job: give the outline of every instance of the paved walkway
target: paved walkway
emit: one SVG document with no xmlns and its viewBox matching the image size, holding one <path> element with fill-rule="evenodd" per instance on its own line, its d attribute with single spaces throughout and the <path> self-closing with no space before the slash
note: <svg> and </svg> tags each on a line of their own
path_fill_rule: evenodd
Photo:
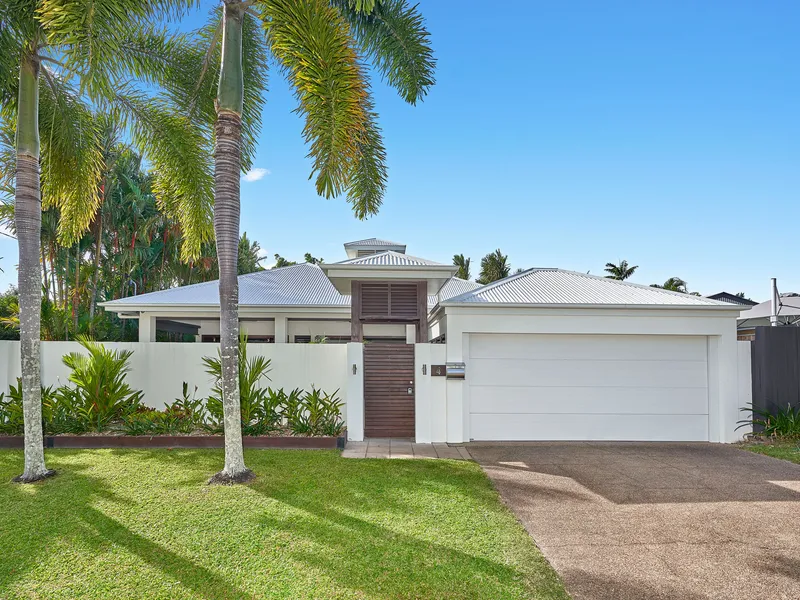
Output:
<svg viewBox="0 0 800 600">
<path fill-rule="evenodd" d="M 467 460 L 473 459 L 464 446 L 450 446 L 444 443 L 426 444 L 418 444 L 406 439 L 384 438 L 372 438 L 362 442 L 347 442 L 342 456 L 346 458 L 391 458 L 406 459 L 417 458 Z"/>
<path fill-rule="evenodd" d="M 796 600 L 800 598 L 800 465 L 755 454 L 730 446 L 710 444 L 525 443 L 500 445 L 470 444 L 469 449 L 564 581 L 574 600 Z"/>
</svg>

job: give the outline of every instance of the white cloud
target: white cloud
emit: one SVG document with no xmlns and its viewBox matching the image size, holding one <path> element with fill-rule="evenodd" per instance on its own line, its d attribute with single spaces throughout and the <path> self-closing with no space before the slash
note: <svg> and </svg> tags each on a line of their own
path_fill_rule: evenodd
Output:
<svg viewBox="0 0 800 600">
<path fill-rule="evenodd" d="M 270 170 L 263 168 L 253 168 L 246 173 L 243 177 L 244 181 L 251 182 L 258 181 L 264 177 L 271 174 Z"/>
</svg>

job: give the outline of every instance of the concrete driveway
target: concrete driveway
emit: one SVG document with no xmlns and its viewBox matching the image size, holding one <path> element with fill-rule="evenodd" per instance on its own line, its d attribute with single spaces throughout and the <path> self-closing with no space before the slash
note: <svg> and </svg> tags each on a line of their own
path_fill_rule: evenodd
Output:
<svg viewBox="0 0 800 600">
<path fill-rule="evenodd" d="M 722 445 L 697 444 L 589 443 L 521 443 L 513 444 L 471 444 L 467 447 L 495 484 L 502 497 L 519 518 L 563 580 L 575 600 L 652 600 L 656 599 L 701 600 L 800 599 L 800 466 Z"/>
</svg>

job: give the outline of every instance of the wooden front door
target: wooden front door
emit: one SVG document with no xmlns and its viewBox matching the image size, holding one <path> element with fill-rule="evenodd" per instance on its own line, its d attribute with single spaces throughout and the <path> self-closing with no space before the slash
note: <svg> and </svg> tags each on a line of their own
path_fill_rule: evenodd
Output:
<svg viewBox="0 0 800 600">
<path fill-rule="evenodd" d="M 414 356 L 414 345 L 407 344 L 366 343 L 364 349 L 365 437 L 392 437 L 415 438 Z"/>
</svg>

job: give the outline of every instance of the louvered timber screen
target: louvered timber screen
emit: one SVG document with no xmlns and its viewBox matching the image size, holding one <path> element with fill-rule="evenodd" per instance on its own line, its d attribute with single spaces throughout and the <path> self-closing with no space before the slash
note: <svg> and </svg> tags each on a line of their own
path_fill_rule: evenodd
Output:
<svg viewBox="0 0 800 600">
<path fill-rule="evenodd" d="M 413 319 L 418 318 L 418 287 L 416 283 L 362 282 L 361 287 L 361 318 L 368 318 Z"/>
</svg>

